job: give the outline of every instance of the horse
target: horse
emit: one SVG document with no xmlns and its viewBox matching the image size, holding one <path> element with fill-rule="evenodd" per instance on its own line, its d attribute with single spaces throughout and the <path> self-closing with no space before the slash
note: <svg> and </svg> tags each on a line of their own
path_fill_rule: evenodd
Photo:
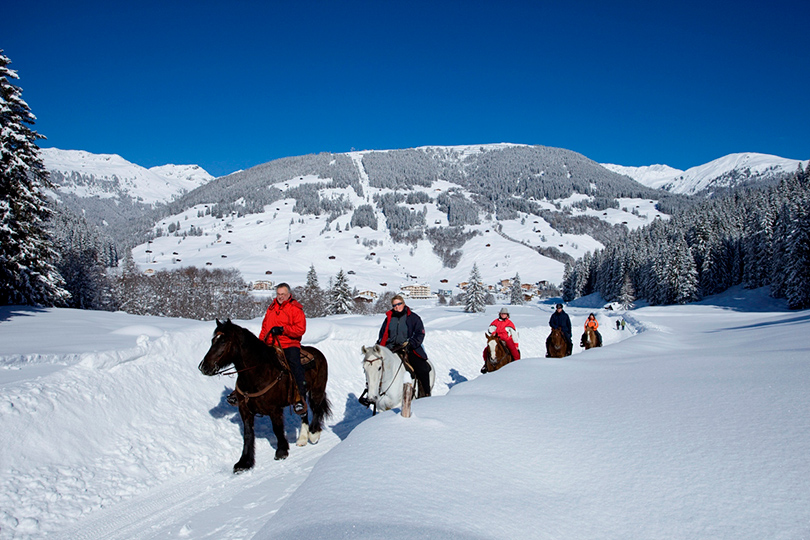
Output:
<svg viewBox="0 0 810 540">
<path fill-rule="evenodd" d="M 289 455 L 289 445 L 285 434 L 283 408 L 295 402 L 297 386 L 291 373 L 287 367 L 282 350 L 268 345 L 248 330 L 233 323 L 229 319 L 223 323 L 218 320 L 210 348 L 197 368 L 206 376 L 238 373 L 235 388 L 239 412 L 244 427 L 242 453 L 232 472 L 237 473 L 251 469 L 254 465 L 254 448 L 255 444 L 254 419 L 256 414 L 266 415 L 270 417 L 277 444 L 274 460 L 283 460 Z M 307 412 L 301 415 L 302 426 L 296 444 L 301 446 L 318 443 L 323 420 L 331 414 L 331 405 L 326 394 L 328 371 L 326 358 L 318 349 L 308 346 L 301 346 L 301 358 L 304 368 L 312 419 L 311 425 L 307 421 Z M 235 366 L 232 371 L 225 371 L 231 365 Z"/>
<path fill-rule="evenodd" d="M 568 344 L 560 328 L 554 328 L 546 341 L 547 352 L 546 357 L 561 358 L 568 355 Z"/>
<path fill-rule="evenodd" d="M 601 346 L 601 343 L 599 343 L 595 330 L 592 328 L 587 328 L 584 332 L 581 338 L 581 346 L 585 348 L 586 350 L 592 348 Z"/>
<path fill-rule="evenodd" d="M 361 350 L 363 354 L 363 367 L 366 379 L 367 402 L 374 405 L 373 414 L 376 414 L 377 409 L 383 411 L 392 409 L 401 405 L 403 394 L 403 383 L 404 375 L 407 369 L 402 357 L 384 346 L 378 344 L 370 347 L 363 346 Z M 431 369 L 429 377 L 431 391 L 435 380 L 435 366 L 428 360 Z M 418 397 L 423 394 L 421 390 L 416 393 Z"/>
<path fill-rule="evenodd" d="M 487 348 L 489 353 L 485 361 L 484 368 L 481 369 L 482 373 L 492 372 L 515 360 L 505 342 L 494 333 L 484 333 L 487 340 Z"/>
</svg>

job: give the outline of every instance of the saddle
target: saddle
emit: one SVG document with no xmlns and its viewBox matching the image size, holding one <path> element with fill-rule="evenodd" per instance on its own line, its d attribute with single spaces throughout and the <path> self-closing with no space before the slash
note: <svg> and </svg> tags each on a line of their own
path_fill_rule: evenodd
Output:
<svg viewBox="0 0 810 540">
<path fill-rule="evenodd" d="M 400 361 L 402 359 L 402 365 L 405 366 L 405 370 L 410 373 L 412 378 L 416 380 L 416 375 L 413 370 L 413 366 L 408 361 L 408 347 L 401 347 L 395 351 L 390 351 L 399 356 Z"/>
<path fill-rule="evenodd" d="M 307 350 L 303 345 L 300 349 L 300 362 L 304 370 L 310 369 L 314 369 L 316 366 L 314 362 L 315 358 L 314 354 Z M 286 371 L 290 373 L 290 368 L 287 362 L 283 349 L 277 345 L 272 345 L 275 351 L 278 359 Z"/>
<path fill-rule="evenodd" d="M 293 375 L 283 350 L 276 342 L 272 346 L 276 353 L 277 357 L 290 381 L 288 398 L 291 403 L 304 403 L 303 411 L 297 413 L 305 415 L 307 410 L 305 397 L 300 394 L 298 386 L 295 382 Z M 316 368 L 316 363 L 314 362 L 315 356 L 309 351 L 302 346 L 300 349 L 300 362 L 304 371 Z"/>
<path fill-rule="evenodd" d="M 308 369 L 312 369 L 316 367 L 314 362 L 315 356 L 311 352 L 307 350 L 303 347 L 301 347 L 300 352 L 300 359 L 302 366 L 305 370 Z"/>
</svg>

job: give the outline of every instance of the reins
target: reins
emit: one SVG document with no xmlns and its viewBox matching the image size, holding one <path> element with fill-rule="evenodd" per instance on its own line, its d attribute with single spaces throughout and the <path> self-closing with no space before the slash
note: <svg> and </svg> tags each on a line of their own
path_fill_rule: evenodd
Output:
<svg viewBox="0 0 810 540">
<path fill-rule="evenodd" d="M 393 377 L 387 388 L 383 392 L 382 388 L 383 380 L 383 375 L 385 372 L 385 365 L 384 356 L 377 357 L 372 360 L 368 360 L 364 359 L 364 362 L 371 364 L 375 361 L 380 360 L 382 363 L 382 373 L 380 377 L 380 381 L 378 391 L 380 397 L 386 395 L 387 392 L 391 387 L 396 379 L 400 369 L 404 366 L 404 361 L 397 354 L 397 358 L 399 358 L 399 365 Z"/>
<path fill-rule="evenodd" d="M 238 379 L 235 383 L 235 391 L 244 397 L 246 402 L 251 398 L 260 397 L 266 393 L 282 379 L 285 371 L 281 370 L 276 378 L 276 379 L 260 390 L 256 392 L 246 392 L 239 388 Z M 224 368 L 215 372 L 214 375 L 224 375 L 228 376 L 237 375 L 240 373 L 255 369 L 260 366 L 258 364 L 240 369 L 235 368 L 231 369 Z M 232 341 L 228 340 L 223 356 L 230 355 L 231 349 L 233 345 Z M 217 332 L 217 334 L 221 336 L 226 335 L 222 332 Z"/>
<path fill-rule="evenodd" d="M 245 397 L 246 402 L 251 398 L 259 397 L 267 392 L 281 380 L 284 374 L 280 372 L 276 379 L 260 391 L 251 393 L 242 391 L 238 385 L 238 380 L 235 384 L 235 390 L 240 394 Z"/>
</svg>

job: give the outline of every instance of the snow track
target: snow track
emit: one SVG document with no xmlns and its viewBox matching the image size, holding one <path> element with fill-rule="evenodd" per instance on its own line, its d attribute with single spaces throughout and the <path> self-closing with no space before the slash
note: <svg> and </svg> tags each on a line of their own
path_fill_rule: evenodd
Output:
<svg viewBox="0 0 810 540">
<path fill-rule="evenodd" d="M 232 473 L 228 464 L 219 469 L 179 480 L 172 480 L 130 500 L 99 511 L 55 537 L 60 540 L 141 540 L 165 538 L 167 531 L 172 531 L 179 537 L 234 539 L 249 537 L 282 505 L 293 491 L 303 482 L 315 463 L 339 441 L 337 437 L 325 434 L 320 443 L 295 450 L 287 460 L 280 462 L 273 461 L 271 452 L 265 448 L 257 458 L 257 466 L 251 471 L 238 475 Z M 212 509 L 220 509 L 215 513 L 223 518 L 222 507 L 232 509 L 230 518 L 219 521 L 210 519 Z M 245 509 L 256 523 L 252 526 L 245 522 Z"/>
</svg>

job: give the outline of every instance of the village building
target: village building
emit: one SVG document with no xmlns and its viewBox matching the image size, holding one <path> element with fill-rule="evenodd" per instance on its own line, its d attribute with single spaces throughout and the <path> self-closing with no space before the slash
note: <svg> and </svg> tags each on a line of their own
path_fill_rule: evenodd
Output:
<svg viewBox="0 0 810 540">
<path fill-rule="evenodd" d="M 436 295 L 431 292 L 429 285 L 419 284 L 413 284 L 400 287 L 400 291 L 409 298 L 416 299 L 427 299 L 436 298 Z"/>
</svg>

